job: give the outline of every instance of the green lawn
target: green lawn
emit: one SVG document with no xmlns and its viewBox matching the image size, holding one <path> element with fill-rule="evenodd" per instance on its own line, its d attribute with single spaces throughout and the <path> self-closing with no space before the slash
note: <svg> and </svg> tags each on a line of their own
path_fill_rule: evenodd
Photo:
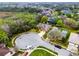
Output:
<svg viewBox="0 0 79 59">
<path fill-rule="evenodd" d="M 44 50 L 40 49 L 37 49 L 33 51 L 30 55 L 31 56 L 54 56 L 54 54 L 52 54 Z"/>
<path fill-rule="evenodd" d="M 37 48 L 42 48 L 46 49 L 55 54 L 58 55 L 58 53 L 47 48 L 42 46 L 38 46 Z"/>
<path fill-rule="evenodd" d="M 39 46 L 33 51 L 32 52 L 30 55 L 31 56 L 55 56 L 59 54 L 57 53 L 56 52 L 51 50 L 47 48 L 42 46 Z"/>
</svg>

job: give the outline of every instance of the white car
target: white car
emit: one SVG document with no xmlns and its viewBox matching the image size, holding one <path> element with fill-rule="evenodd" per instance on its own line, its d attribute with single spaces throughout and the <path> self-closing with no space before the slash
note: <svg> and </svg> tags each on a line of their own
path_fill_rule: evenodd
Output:
<svg viewBox="0 0 79 59">
<path fill-rule="evenodd" d="M 26 46 L 26 50 L 33 49 L 33 46 Z"/>
</svg>

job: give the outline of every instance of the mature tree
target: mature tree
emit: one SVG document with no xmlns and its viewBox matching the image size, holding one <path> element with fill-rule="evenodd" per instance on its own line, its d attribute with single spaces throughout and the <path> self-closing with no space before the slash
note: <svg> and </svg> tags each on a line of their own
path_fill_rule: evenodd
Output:
<svg viewBox="0 0 79 59">
<path fill-rule="evenodd" d="M 47 16 L 43 16 L 41 19 L 41 23 L 46 23 L 48 21 L 48 17 Z"/>
<path fill-rule="evenodd" d="M 7 33 L 0 29 L 0 43 L 4 43 L 7 44 L 9 40 Z"/>
<path fill-rule="evenodd" d="M 77 21 L 78 28 L 79 30 L 79 21 Z"/>
<path fill-rule="evenodd" d="M 65 15 L 69 18 L 72 18 L 72 14 L 67 14 Z"/>
<path fill-rule="evenodd" d="M 38 23 L 41 22 L 41 19 L 43 15 L 39 14 L 36 16 L 36 20 Z"/>
<path fill-rule="evenodd" d="M 12 35 L 11 31 L 11 27 L 7 24 L 3 24 L 2 26 L 1 24 L 1 29 L 4 30 L 10 37 Z"/>
<path fill-rule="evenodd" d="M 63 26 L 63 24 L 62 20 L 58 20 L 57 23 L 57 25 L 62 26 Z"/>
</svg>

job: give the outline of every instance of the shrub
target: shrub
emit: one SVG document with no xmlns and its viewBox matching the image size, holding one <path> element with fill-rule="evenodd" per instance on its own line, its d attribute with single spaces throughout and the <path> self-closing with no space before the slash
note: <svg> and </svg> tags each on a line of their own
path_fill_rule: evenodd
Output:
<svg viewBox="0 0 79 59">
<path fill-rule="evenodd" d="M 36 20 L 38 23 L 41 22 L 41 19 L 43 15 L 40 14 L 36 16 Z"/>
<path fill-rule="evenodd" d="M 57 26 L 58 25 L 62 26 L 63 24 L 62 20 L 58 20 L 57 22 Z"/>
<path fill-rule="evenodd" d="M 41 19 L 41 23 L 46 23 L 48 21 L 48 17 L 47 16 L 43 16 Z"/>
<path fill-rule="evenodd" d="M 0 43 L 4 43 L 7 44 L 9 40 L 7 33 L 0 29 Z"/>
<path fill-rule="evenodd" d="M 72 18 L 72 15 L 71 14 L 67 14 L 65 15 L 69 18 Z"/>
<path fill-rule="evenodd" d="M 11 31 L 11 27 L 7 24 L 3 24 L 2 26 L 1 24 L 1 29 L 4 30 L 10 37 L 12 35 Z"/>
</svg>

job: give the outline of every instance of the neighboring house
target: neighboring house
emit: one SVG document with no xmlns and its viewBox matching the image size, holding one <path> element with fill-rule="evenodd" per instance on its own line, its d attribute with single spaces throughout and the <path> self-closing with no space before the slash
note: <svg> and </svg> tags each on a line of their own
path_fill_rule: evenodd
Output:
<svg viewBox="0 0 79 59">
<path fill-rule="evenodd" d="M 51 27 L 51 25 L 39 23 L 37 26 L 40 30 L 44 31 L 48 31 Z"/>
<path fill-rule="evenodd" d="M 5 56 L 9 54 L 10 54 L 10 52 L 8 48 L 0 48 L 0 56 Z"/>
<path fill-rule="evenodd" d="M 50 31 L 57 31 L 60 30 L 56 27 L 52 27 L 54 28 Z"/>
<path fill-rule="evenodd" d="M 51 24 L 56 24 L 56 19 L 52 17 L 51 17 L 48 19 L 48 23 Z"/>
<path fill-rule="evenodd" d="M 73 12 L 71 10 L 67 8 L 68 9 L 64 9 L 60 11 L 64 14 L 71 14 Z"/>
<path fill-rule="evenodd" d="M 79 54 L 78 49 L 79 51 L 79 34 L 75 33 L 71 33 L 69 39 L 69 44 L 67 50 L 68 50 L 74 53 Z"/>
<path fill-rule="evenodd" d="M 1 43 L 0 46 L 0 56 L 12 56 L 14 53 L 15 52 L 5 46 L 5 44 Z"/>
<path fill-rule="evenodd" d="M 76 56 L 78 53 L 78 49 L 77 48 L 78 46 L 72 43 L 69 43 L 67 50 L 75 54 Z"/>
<path fill-rule="evenodd" d="M 45 16 L 51 17 L 52 9 L 43 9 L 41 13 L 43 15 L 47 15 Z"/>
<path fill-rule="evenodd" d="M 71 33 L 69 38 L 69 42 L 71 42 L 71 43 L 79 45 L 79 34 L 75 33 Z"/>
</svg>

